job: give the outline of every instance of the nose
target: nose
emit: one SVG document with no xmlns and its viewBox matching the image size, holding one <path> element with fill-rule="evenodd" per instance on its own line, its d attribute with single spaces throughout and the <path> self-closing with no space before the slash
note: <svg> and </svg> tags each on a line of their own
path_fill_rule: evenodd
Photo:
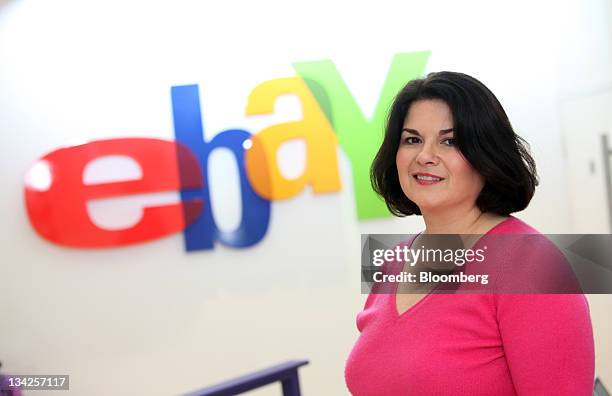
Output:
<svg viewBox="0 0 612 396">
<path fill-rule="evenodd" d="M 439 162 L 439 158 L 436 151 L 435 147 L 435 143 L 426 143 L 421 146 L 421 149 L 416 158 L 417 163 L 424 166 L 427 165 L 437 165 Z"/>
</svg>

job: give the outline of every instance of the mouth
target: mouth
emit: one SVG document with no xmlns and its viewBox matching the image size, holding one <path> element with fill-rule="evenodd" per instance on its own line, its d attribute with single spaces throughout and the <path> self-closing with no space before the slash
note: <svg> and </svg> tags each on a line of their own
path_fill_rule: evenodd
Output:
<svg viewBox="0 0 612 396">
<path fill-rule="evenodd" d="M 436 175 L 425 173 L 414 173 L 413 176 L 417 183 L 421 185 L 431 185 L 436 184 L 444 180 L 446 180 L 445 179 Z"/>
</svg>

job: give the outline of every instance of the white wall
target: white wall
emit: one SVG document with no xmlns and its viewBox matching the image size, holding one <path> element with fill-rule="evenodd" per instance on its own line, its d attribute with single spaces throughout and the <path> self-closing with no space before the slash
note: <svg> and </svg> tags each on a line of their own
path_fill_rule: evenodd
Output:
<svg viewBox="0 0 612 396">
<path fill-rule="evenodd" d="M 454 70 L 474 75 L 492 89 L 505 107 L 516 130 L 531 143 L 542 181 L 531 206 L 519 216 L 544 232 L 572 232 L 569 190 L 561 129 L 560 101 L 605 87 L 610 81 L 610 9 L 605 0 L 554 2 L 500 2 L 476 1 L 378 2 L 370 7 L 338 2 L 309 2 L 298 5 L 281 2 L 224 2 L 12 1 L 0 8 L 0 176 L 4 198 L 0 204 L 2 260 L 0 266 L 0 358 L 9 372 L 71 374 L 71 394 L 178 394 L 291 358 L 310 358 L 311 364 L 301 370 L 304 395 L 345 395 L 342 365 L 357 335 L 354 319 L 365 297 L 359 294 L 359 233 L 411 233 L 423 227 L 419 218 L 356 221 L 349 164 L 342 155 L 343 192 L 318 197 L 307 191 L 295 199 L 273 203 L 271 224 L 265 239 L 252 249 L 233 250 L 218 246 L 214 251 L 185 254 L 180 234 L 147 244 L 112 250 L 88 251 L 63 249 L 41 240 L 29 226 L 22 198 L 23 175 L 34 159 L 69 142 L 128 136 L 173 138 L 169 90 L 172 85 L 200 83 L 207 139 L 230 127 L 243 127 L 251 131 L 299 116 L 300 108 L 291 98 L 281 101 L 277 117 L 245 118 L 246 95 L 258 84 L 268 79 L 294 75 L 291 62 L 332 58 L 366 114 L 371 115 L 393 53 L 431 49 L 427 71 Z M 222 224 L 232 224 L 232 213 L 218 205 L 216 215 Z M 598 299 L 596 316 L 606 312 L 610 299 Z M 212 198 L 235 206 L 237 196 L 224 195 Z M 231 174 L 219 191 L 234 189 Z M 299 168 L 291 159 L 291 147 L 282 163 Z M 260 390 L 257 394 L 278 394 L 277 388 Z M 217 169 L 225 167 L 222 157 Z"/>
<path fill-rule="evenodd" d="M 566 147 L 567 165 L 567 176 L 569 183 L 570 208 L 569 215 L 573 233 L 596 233 L 609 234 L 611 229 L 609 210 L 607 199 L 605 167 L 601 137 L 605 134 L 612 139 L 612 118 L 609 111 L 612 107 L 612 91 L 605 93 L 580 96 L 562 101 L 561 110 L 562 130 Z M 610 316 L 612 295 L 591 295 L 589 298 L 592 315 L 597 354 L 596 359 L 596 369 L 599 376 L 608 384 L 612 381 L 612 340 L 610 336 L 612 328 L 612 320 Z"/>
</svg>

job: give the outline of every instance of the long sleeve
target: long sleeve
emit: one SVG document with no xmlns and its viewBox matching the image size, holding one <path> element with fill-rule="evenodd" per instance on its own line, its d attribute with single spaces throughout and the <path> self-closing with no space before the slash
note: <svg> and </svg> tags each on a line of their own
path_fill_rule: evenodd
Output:
<svg viewBox="0 0 612 396">
<path fill-rule="evenodd" d="M 498 295 L 494 297 L 499 328 L 510 373 L 517 395 L 591 396 L 593 391 L 594 373 L 594 344 L 588 304 L 584 295 L 580 294 Z"/>
</svg>

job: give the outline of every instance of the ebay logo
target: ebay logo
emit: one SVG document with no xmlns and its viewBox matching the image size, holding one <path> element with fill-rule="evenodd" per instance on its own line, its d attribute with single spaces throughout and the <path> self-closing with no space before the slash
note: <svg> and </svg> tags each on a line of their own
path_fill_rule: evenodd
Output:
<svg viewBox="0 0 612 396">
<path fill-rule="evenodd" d="M 265 81 L 254 88 L 249 95 L 245 112 L 247 116 L 272 114 L 277 97 L 289 94 L 298 98 L 302 108 L 303 119 L 270 126 L 254 133 L 239 129 L 222 130 L 209 141 L 204 140 L 203 122 L 200 110 L 199 89 L 197 85 L 173 86 L 171 90 L 175 140 L 147 138 L 123 138 L 94 141 L 81 145 L 59 148 L 40 157 L 29 169 L 25 183 L 25 202 L 30 222 L 38 234 L 50 242 L 67 247 L 84 248 L 110 248 L 149 241 L 179 232 L 184 234 L 185 250 L 190 251 L 213 249 L 216 242 L 235 248 L 245 248 L 262 241 L 268 229 L 272 201 L 288 199 L 301 193 L 309 185 L 315 194 L 334 192 L 341 190 L 337 153 L 338 144 L 345 151 L 351 165 L 358 219 L 388 217 L 387 208 L 371 189 L 369 179 L 369 167 L 382 140 L 386 113 L 394 96 L 408 80 L 422 76 L 430 52 L 395 54 L 372 118 L 368 120 L 364 116 L 333 63 L 329 60 L 294 63 L 296 76 Z M 212 214 L 209 190 L 215 188 L 207 183 L 206 172 L 209 157 L 216 148 L 228 149 L 235 158 L 239 176 L 242 216 L 239 224 L 232 232 L 218 229 Z M 140 220 L 131 227 L 115 230 L 101 228 L 92 222 L 87 211 L 87 202 L 91 200 L 164 191 L 179 191 L 181 200 L 175 204 L 144 206 Z M 140 179 L 89 184 L 83 181 L 84 170 L 91 161 L 108 156 L 125 156 L 135 161 L 142 171 Z M 306 163 L 303 173 L 298 178 L 286 179 L 280 172 L 275 155 L 282 143 L 299 138 L 305 143 Z"/>
</svg>

